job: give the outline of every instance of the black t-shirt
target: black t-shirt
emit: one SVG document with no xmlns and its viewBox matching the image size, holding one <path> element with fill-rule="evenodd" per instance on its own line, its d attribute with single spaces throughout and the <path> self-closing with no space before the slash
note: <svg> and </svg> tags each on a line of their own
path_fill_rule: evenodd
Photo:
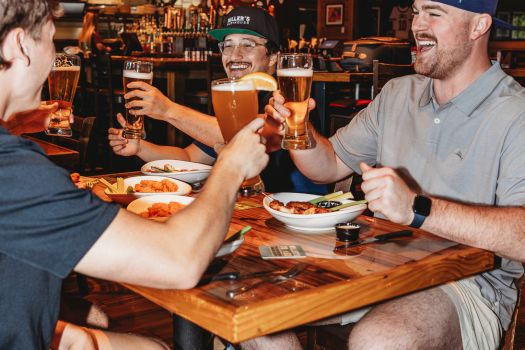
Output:
<svg viewBox="0 0 525 350">
<path fill-rule="evenodd" d="M 9 135 L 4 128 L 0 127 L 0 281 L 0 349 L 48 349 L 58 317 L 60 292 L 62 281 L 97 240 L 114 218 L 119 208 L 117 205 L 102 202 L 89 191 L 78 190 L 72 183 L 67 172 L 51 163 L 40 148 L 34 143 L 25 139 Z"/>
</svg>

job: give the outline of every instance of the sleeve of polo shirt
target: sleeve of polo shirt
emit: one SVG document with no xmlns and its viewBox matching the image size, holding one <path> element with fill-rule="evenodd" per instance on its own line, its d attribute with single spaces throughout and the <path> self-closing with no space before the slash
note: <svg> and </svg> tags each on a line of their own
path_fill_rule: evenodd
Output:
<svg viewBox="0 0 525 350">
<path fill-rule="evenodd" d="M 377 157 L 379 126 L 379 108 L 382 94 L 380 93 L 369 105 L 355 116 L 348 125 L 339 129 L 329 140 L 333 145 L 336 155 L 351 169 L 360 174 L 359 162 L 364 162 L 370 165 L 376 164 Z"/>
<path fill-rule="evenodd" d="M 118 205 L 102 202 L 89 191 L 77 189 L 71 180 L 67 171 L 51 163 L 38 147 L 27 140 L 12 137 L 9 141 L 1 144 L 2 171 L 0 173 L 0 221 L 2 225 L 0 232 L 0 252 L 13 258 L 62 278 L 66 277 L 106 229 L 115 217 L 119 209 Z"/>
<path fill-rule="evenodd" d="M 498 180 L 496 192 L 496 204 L 499 206 L 506 206 L 525 205 L 525 115 L 523 112 L 510 127 L 506 138 L 500 159 Z"/>
</svg>

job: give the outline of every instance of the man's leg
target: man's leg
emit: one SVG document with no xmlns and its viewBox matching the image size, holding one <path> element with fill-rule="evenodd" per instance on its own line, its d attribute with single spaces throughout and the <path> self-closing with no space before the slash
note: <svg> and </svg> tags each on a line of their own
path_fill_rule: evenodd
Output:
<svg viewBox="0 0 525 350">
<path fill-rule="evenodd" d="M 302 348 L 298 339 L 296 335 L 293 331 L 287 331 L 272 335 L 260 337 L 244 342 L 240 344 L 242 350 L 280 350 L 284 349 L 289 350 L 301 350 Z"/>
<path fill-rule="evenodd" d="M 428 290 L 416 293 L 377 305 L 358 322 L 351 332 L 349 340 L 349 349 L 369 349 L 462 349 L 461 330 L 458 316 L 454 305 L 445 292 L 438 288 Z"/>
<path fill-rule="evenodd" d="M 130 334 L 123 334 L 85 328 L 61 321 L 59 321 L 56 328 L 51 349 L 54 350 L 169 350 L 169 347 L 161 341 L 156 339 L 137 336 Z"/>
</svg>

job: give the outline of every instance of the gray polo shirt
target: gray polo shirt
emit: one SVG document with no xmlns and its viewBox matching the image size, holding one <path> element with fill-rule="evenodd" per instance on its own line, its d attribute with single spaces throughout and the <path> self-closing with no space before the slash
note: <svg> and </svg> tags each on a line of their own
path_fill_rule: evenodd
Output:
<svg viewBox="0 0 525 350">
<path fill-rule="evenodd" d="M 390 166 L 397 169 L 412 182 L 416 189 L 426 194 L 468 203 L 496 206 L 510 206 L 525 205 L 525 89 L 501 70 L 499 64 L 495 64 L 469 87 L 445 105 L 439 106 L 433 96 L 432 79 L 418 75 L 407 76 L 391 80 L 371 104 L 354 118 L 349 125 L 340 129 L 330 140 L 339 158 L 350 168 L 359 173 L 359 163 L 363 161 L 370 165 Z M 518 292 L 512 279 L 520 277 L 523 272 L 521 263 L 502 259 L 501 268 L 473 277 L 481 289 L 482 295 L 491 302 L 504 328 L 508 328 Z"/>
</svg>

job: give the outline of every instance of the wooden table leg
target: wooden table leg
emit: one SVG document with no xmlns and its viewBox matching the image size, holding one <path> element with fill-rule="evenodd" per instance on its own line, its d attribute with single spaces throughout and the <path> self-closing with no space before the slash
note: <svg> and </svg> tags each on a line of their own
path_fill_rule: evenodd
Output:
<svg viewBox="0 0 525 350">
<path fill-rule="evenodd" d="M 173 330 L 173 350 L 213 350 L 213 338 L 212 334 L 195 324 L 175 314 L 172 314 Z"/>
<path fill-rule="evenodd" d="M 326 82 L 314 82 L 314 97 L 316 101 L 316 109 L 318 114 L 319 120 L 319 131 L 322 135 L 327 136 L 326 119 L 327 118 L 326 113 Z"/>
</svg>

